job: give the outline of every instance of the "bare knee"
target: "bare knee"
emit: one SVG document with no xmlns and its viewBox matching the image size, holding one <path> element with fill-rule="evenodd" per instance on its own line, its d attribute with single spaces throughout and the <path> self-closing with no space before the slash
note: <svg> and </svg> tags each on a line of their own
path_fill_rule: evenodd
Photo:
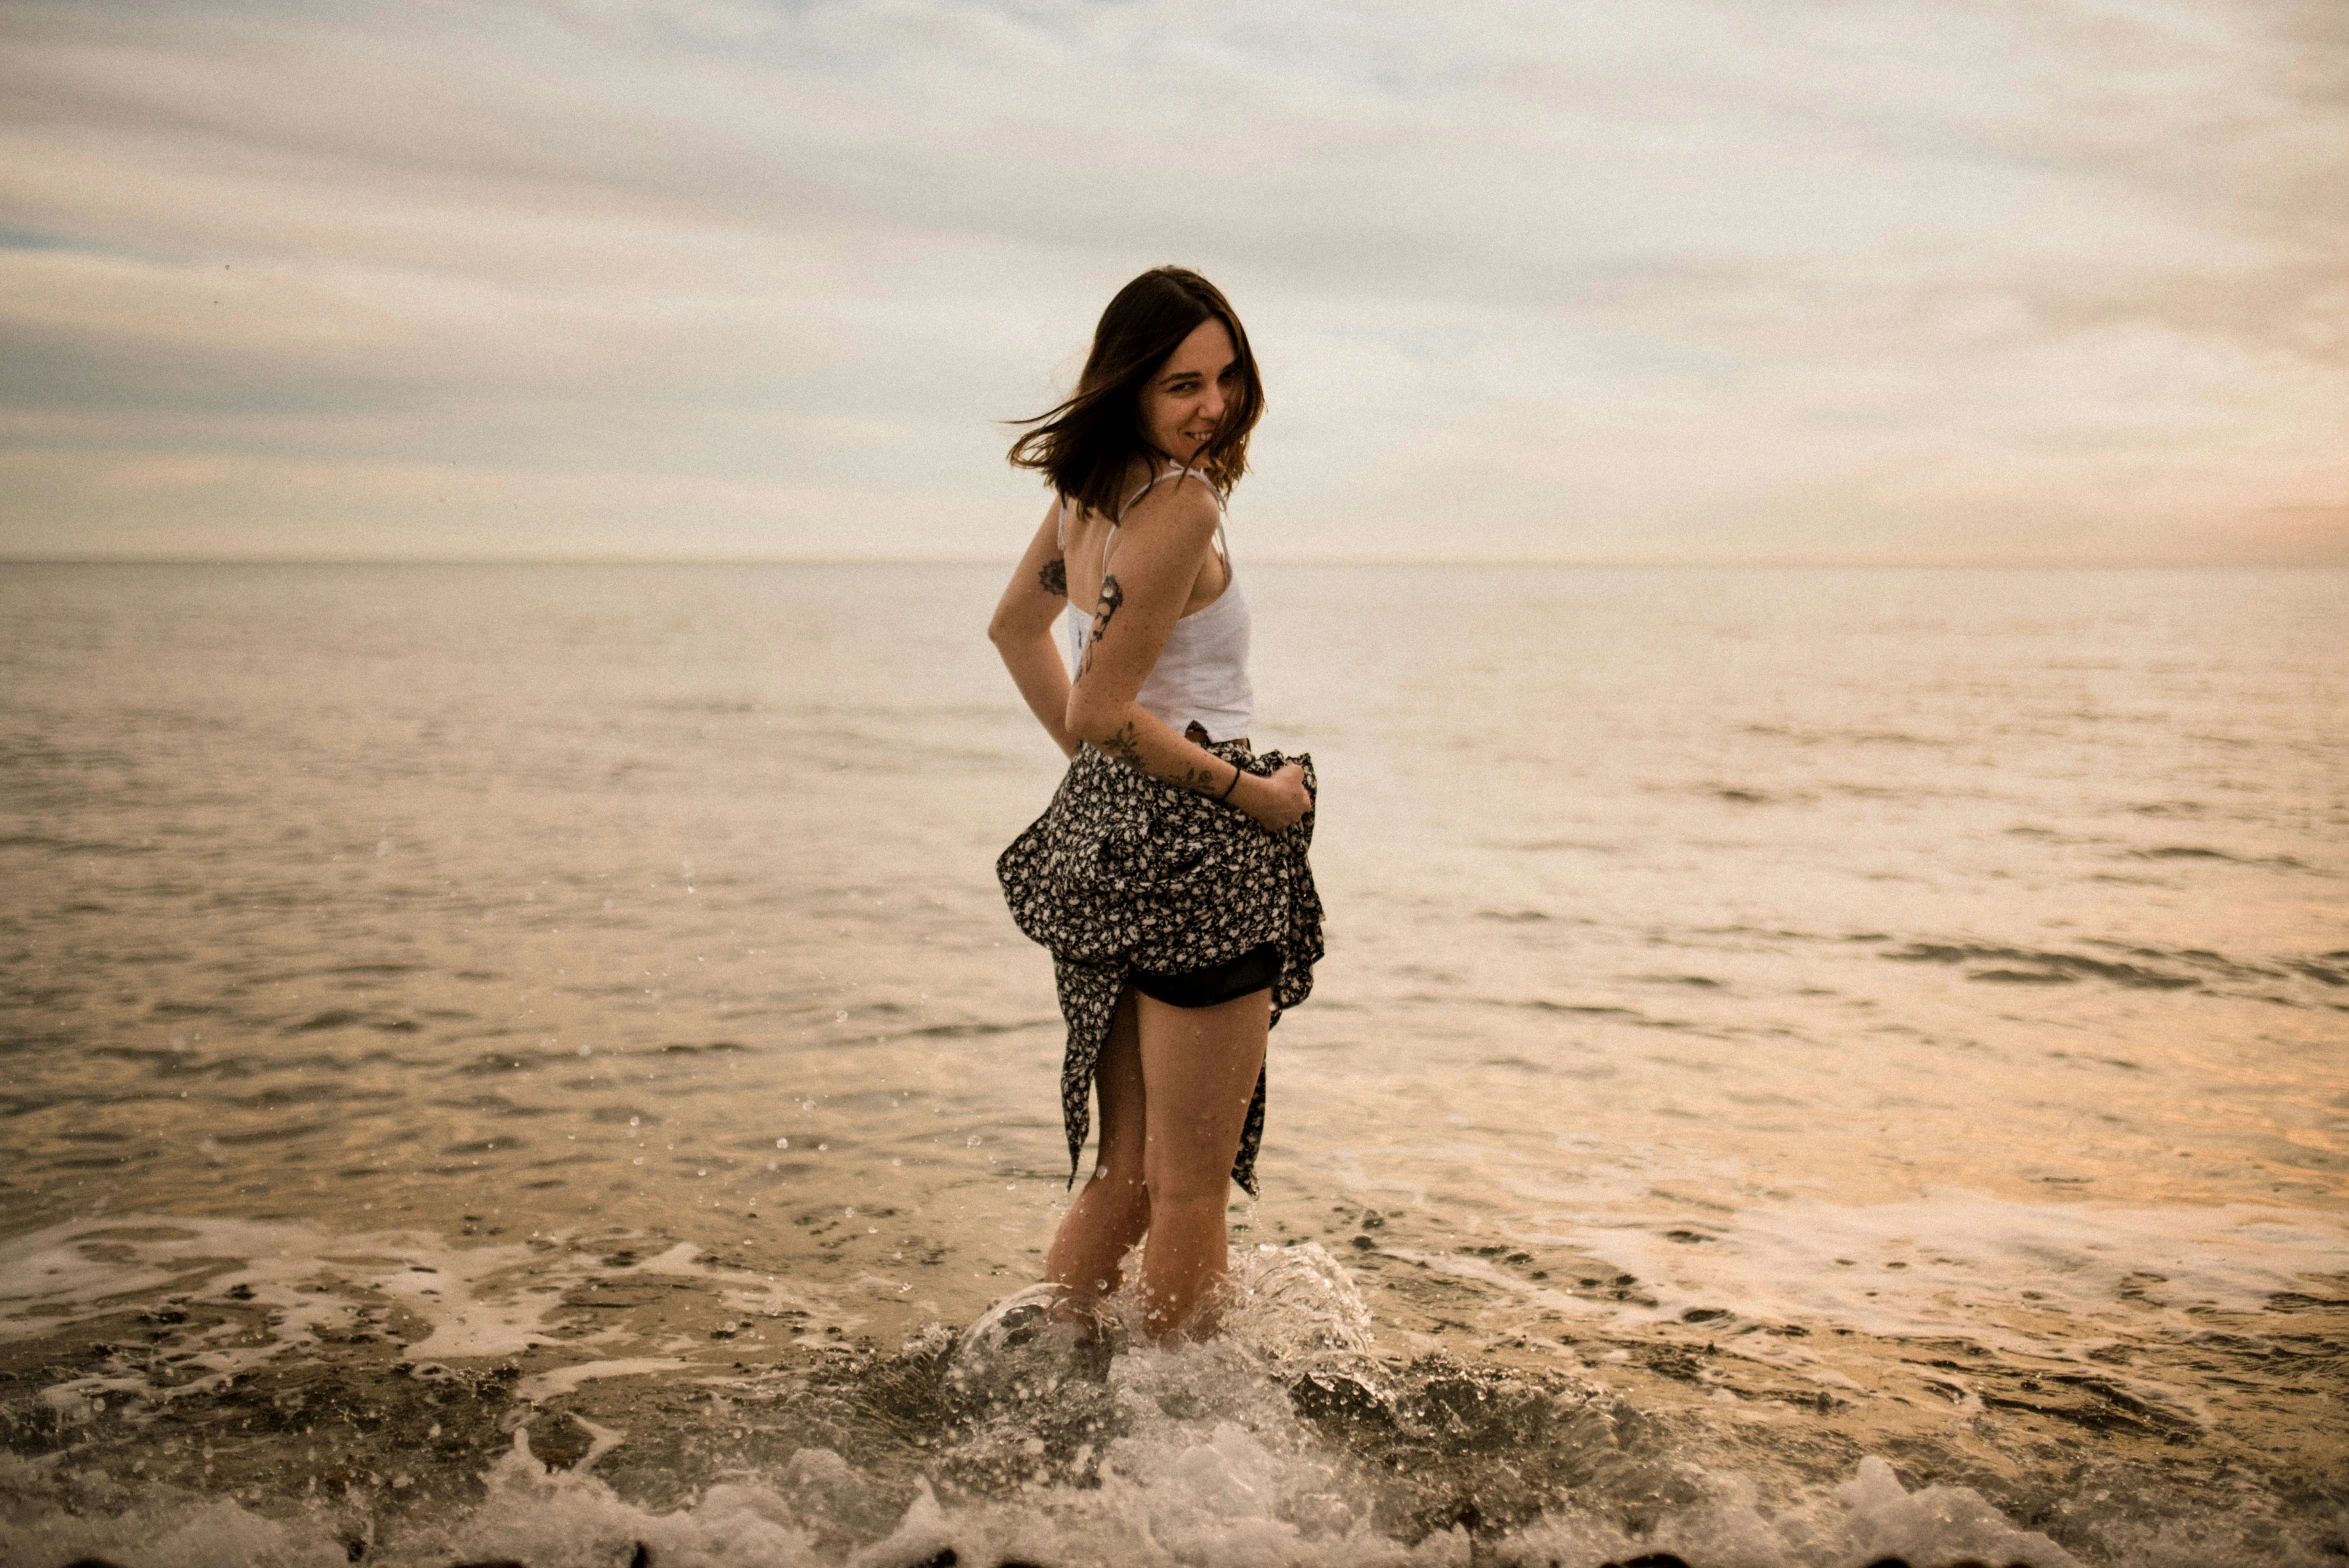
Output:
<svg viewBox="0 0 2349 1568">
<path fill-rule="evenodd" d="M 1226 1202 L 1227 1175 L 1220 1170 L 1209 1173 L 1194 1171 L 1153 1171 L 1147 1173 L 1143 1183 L 1153 1209 L 1190 1209 L 1210 1207 L 1220 1210 Z"/>
</svg>

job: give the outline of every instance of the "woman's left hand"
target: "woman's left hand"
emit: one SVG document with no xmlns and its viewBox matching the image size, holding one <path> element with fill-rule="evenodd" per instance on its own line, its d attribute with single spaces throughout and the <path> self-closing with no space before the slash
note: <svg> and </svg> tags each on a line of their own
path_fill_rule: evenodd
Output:
<svg viewBox="0 0 2349 1568">
<path fill-rule="evenodd" d="M 1266 828 L 1277 832 L 1290 827 L 1313 809 L 1313 802 L 1305 787 L 1303 765 L 1291 761 L 1269 776 L 1244 773 L 1232 792 L 1229 803 Z"/>
</svg>

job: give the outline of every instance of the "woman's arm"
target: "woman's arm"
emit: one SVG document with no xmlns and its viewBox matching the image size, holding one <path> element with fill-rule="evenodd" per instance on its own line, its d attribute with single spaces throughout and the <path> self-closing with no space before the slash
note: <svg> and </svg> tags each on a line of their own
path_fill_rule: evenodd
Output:
<svg viewBox="0 0 2349 1568">
<path fill-rule="evenodd" d="M 1139 771 L 1228 803 L 1269 828 L 1280 829 L 1296 821 L 1310 807 L 1299 766 L 1291 764 L 1270 777 L 1248 774 L 1183 737 L 1138 704 L 1137 694 L 1157 660 L 1203 566 L 1219 519 L 1219 510 L 1204 484 L 1182 479 L 1145 495 L 1122 524 L 1115 561 L 1104 575 L 1085 653 L 1066 701 L 1065 731 Z"/>
<path fill-rule="evenodd" d="M 1065 724 L 1070 688 L 1069 674 L 1053 638 L 1053 629 L 1067 602 L 1065 565 L 1058 540 L 1057 499 L 1025 552 L 991 618 L 988 633 L 1031 711 L 1066 756 L 1074 757 L 1078 743 Z"/>
</svg>

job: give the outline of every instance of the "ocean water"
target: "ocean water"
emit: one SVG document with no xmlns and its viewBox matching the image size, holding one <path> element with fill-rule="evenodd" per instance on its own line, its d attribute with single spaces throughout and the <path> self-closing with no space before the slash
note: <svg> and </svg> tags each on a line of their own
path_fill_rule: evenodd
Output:
<svg viewBox="0 0 2349 1568">
<path fill-rule="evenodd" d="M 1223 1340 L 1181 1351 L 1078 1352 L 990 1310 L 1029 1284 L 1066 1197 L 1051 968 L 1001 910 L 992 857 L 1046 801 L 1059 770 L 982 639 L 999 573 L 966 567 L 11 567 L 0 581 L 0 1564 L 50 1568 L 90 1552 L 127 1564 L 697 1564 L 1126 1563 L 1595 1563 L 1668 1550 L 1699 1564 L 2338 1562 L 2349 1527 L 2349 573 L 1258 567 L 1258 743 L 1313 752 L 1324 788 L 1315 855 L 1331 939 L 1315 997 L 1274 1033 L 1262 1201 L 1234 1200 L 1235 1309 Z"/>
</svg>

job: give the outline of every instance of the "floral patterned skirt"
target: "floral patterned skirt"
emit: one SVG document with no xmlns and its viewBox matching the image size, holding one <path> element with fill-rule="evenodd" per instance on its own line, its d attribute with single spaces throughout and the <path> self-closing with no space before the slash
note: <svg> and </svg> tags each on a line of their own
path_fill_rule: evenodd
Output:
<svg viewBox="0 0 2349 1568">
<path fill-rule="evenodd" d="M 1047 810 L 1004 851 L 996 867 L 1011 912 L 1021 931 L 1053 953 L 1060 1006 L 1069 1029 L 1062 1078 L 1062 1106 L 1074 1177 L 1090 1127 L 1091 1088 L 1118 1001 L 1136 969 L 1171 975 L 1225 963 L 1267 942 L 1277 945 L 1282 962 L 1272 997 L 1272 1021 L 1310 994 L 1313 966 L 1323 956 L 1322 909 L 1307 860 L 1314 814 L 1276 833 L 1233 808 L 1151 777 L 1084 745 Z M 1265 1107 L 1265 1079 L 1260 1073 L 1231 1176 L 1252 1196 Z M 1205 748 L 1251 772 L 1267 776 L 1293 760 L 1304 766 L 1306 788 L 1317 800 L 1317 779 L 1308 755 L 1254 754 L 1236 740 Z"/>
</svg>

